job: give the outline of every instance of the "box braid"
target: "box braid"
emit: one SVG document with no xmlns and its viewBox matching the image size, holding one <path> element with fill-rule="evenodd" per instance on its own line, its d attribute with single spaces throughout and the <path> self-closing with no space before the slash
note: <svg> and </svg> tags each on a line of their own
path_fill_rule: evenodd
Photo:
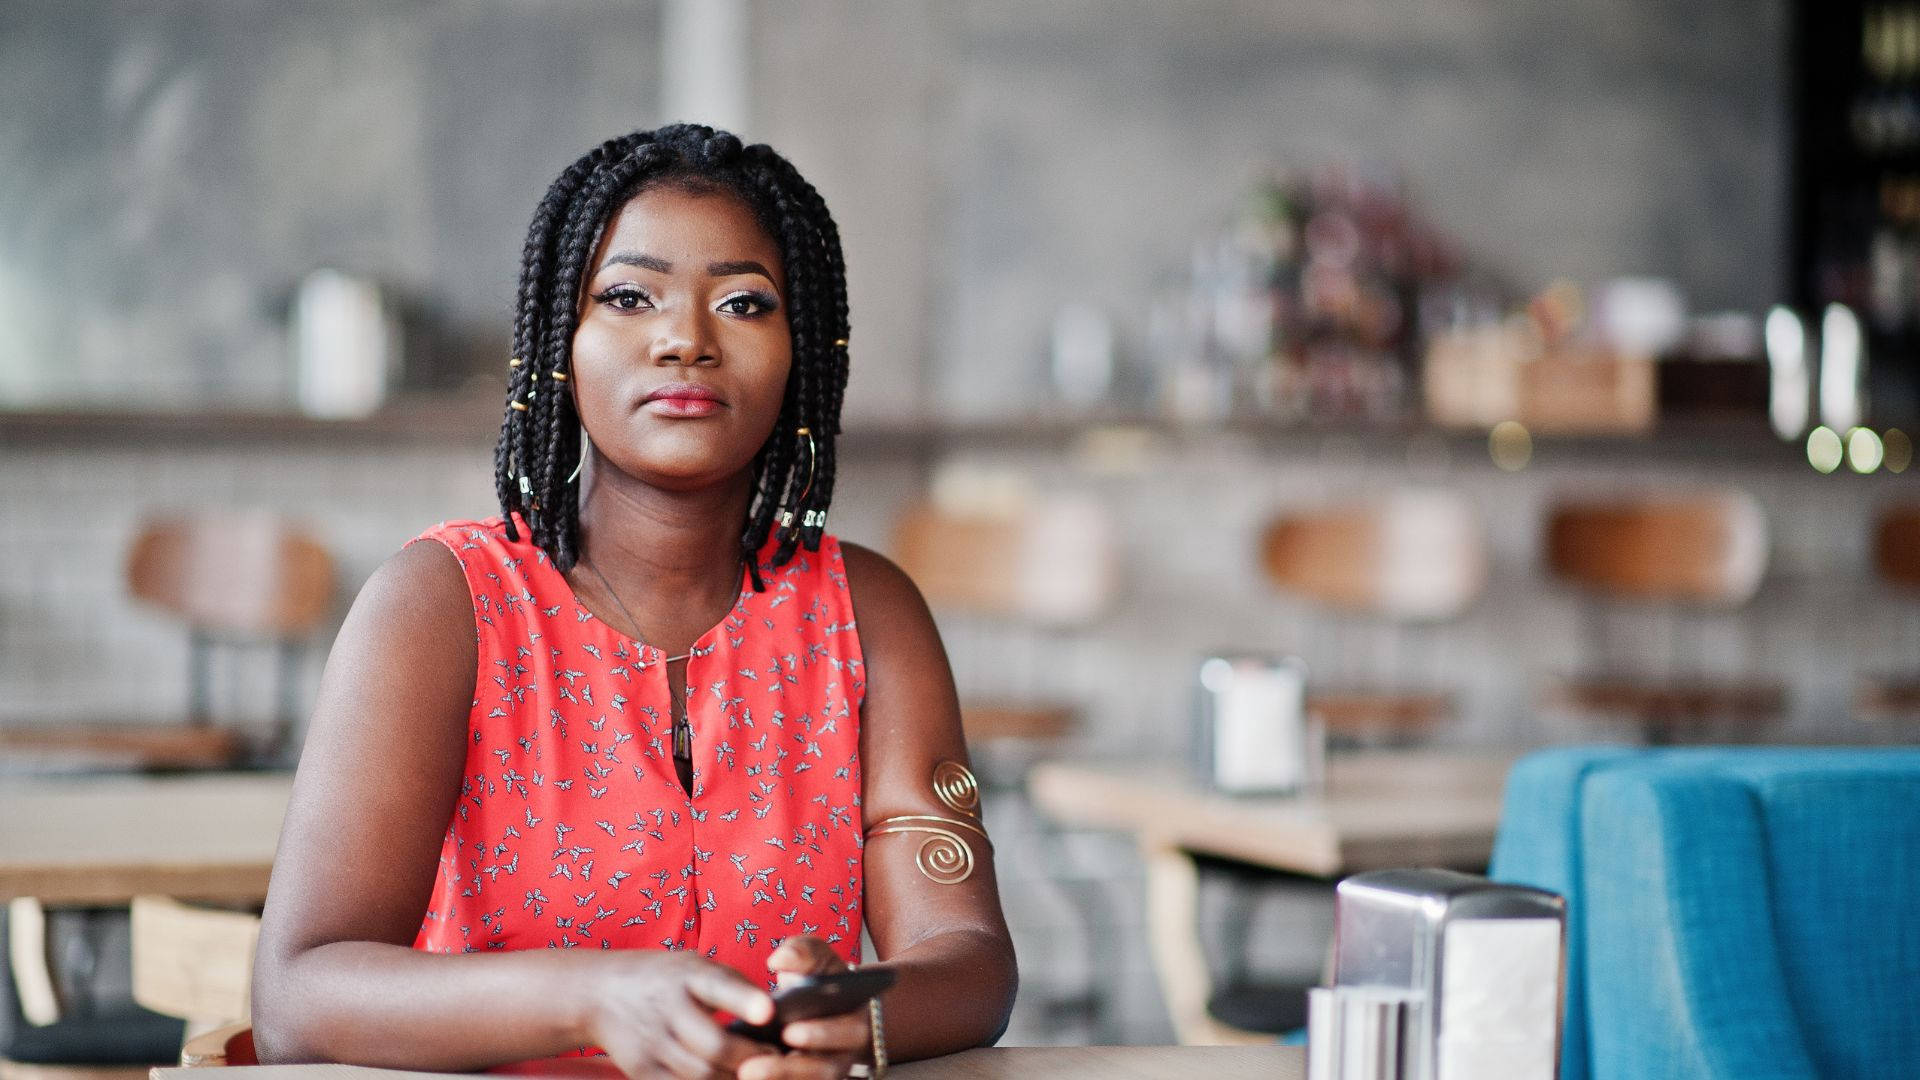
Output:
<svg viewBox="0 0 1920 1080">
<path fill-rule="evenodd" d="M 626 201 L 647 187 L 668 183 L 735 194 L 747 204 L 779 248 L 786 275 L 793 360 L 776 427 L 751 464 L 753 494 L 739 544 L 756 590 L 765 588 L 755 559 L 785 509 L 793 514 L 791 527 L 782 526 L 772 566 L 784 565 L 800 546 L 817 551 L 834 486 L 836 438 L 848 369 L 848 311 L 843 254 L 836 225 L 821 196 L 788 161 L 763 143 L 744 147 L 736 136 L 701 125 L 677 124 L 611 139 L 574 162 L 555 180 L 536 209 L 527 236 L 516 306 L 507 408 L 495 454 L 496 486 L 509 538 L 519 540 L 515 513 L 526 521 L 533 540 L 564 573 L 579 558 L 579 485 L 566 481 L 580 457 L 579 421 L 566 385 L 586 266 L 609 219 Z M 809 459 L 799 428 L 809 428 L 814 449 Z"/>
</svg>

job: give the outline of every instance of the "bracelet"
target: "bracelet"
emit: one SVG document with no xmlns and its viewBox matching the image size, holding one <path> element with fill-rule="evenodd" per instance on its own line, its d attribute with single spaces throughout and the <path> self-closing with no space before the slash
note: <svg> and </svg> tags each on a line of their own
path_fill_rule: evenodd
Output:
<svg viewBox="0 0 1920 1080">
<path fill-rule="evenodd" d="M 881 1080 L 887 1072 L 887 1058 L 881 1007 L 879 1000 L 875 998 L 869 1000 L 872 1064 L 853 1064 L 849 1073 L 850 1077 L 868 1080 Z"/>
</svg>

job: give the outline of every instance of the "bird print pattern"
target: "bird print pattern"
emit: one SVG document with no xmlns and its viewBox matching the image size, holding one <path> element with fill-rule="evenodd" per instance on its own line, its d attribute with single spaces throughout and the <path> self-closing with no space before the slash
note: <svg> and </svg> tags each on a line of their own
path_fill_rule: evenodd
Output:
<svg viewBox="0 0 1920 1080">
<path fill-rule="evenodd" d="M 694 753 L 692 797 L 682 788 L 673 763 L 665 654 L 617 631 L 590 612 L 521 525 L 519 542 L 507 540 L 502 519 L 445 522 L 414 539 L 439 541 L 458 558 L 472 593 L 479 658 L 462 788 L 444 839 L 433 890 L 414 948 L 434 952 L 567 948 L 694 950 L 771 988 L 766 959 L 787 936 L 817 934 L 851 963 L 859 959 L 863 883 L 859 727 L 865 672 L 841 552 L 833 536 L 776 569 L 767 566 L 774 542 L 761 551 L 764 593 L 745 583 L 731 611 L 695 643 L 685 671 Z"/>
</svg>

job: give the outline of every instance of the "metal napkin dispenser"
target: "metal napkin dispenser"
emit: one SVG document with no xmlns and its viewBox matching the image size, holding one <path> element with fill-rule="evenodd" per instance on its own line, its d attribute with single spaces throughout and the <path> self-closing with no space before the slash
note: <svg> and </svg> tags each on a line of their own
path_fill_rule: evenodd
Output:
<svg viewBox="0 0 1920 1080">
<path fill-rule="evenodd" d="M 1551 1080 L 1557 1077 L 1564 992 L 1564 901 L 1557 894 L 1445 870 L 1373 871 L 1344 879 L 1337 887 L 1334 986 L 1311 991 L 1309 1026 L 1309 1080 Z"/>
</svg>

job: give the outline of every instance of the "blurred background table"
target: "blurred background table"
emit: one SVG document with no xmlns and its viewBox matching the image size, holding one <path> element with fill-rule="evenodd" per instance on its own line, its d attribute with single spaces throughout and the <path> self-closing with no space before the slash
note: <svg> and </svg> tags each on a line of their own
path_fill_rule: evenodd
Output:
<svg viewBox="0 0 1920 1080">
<path fill-rule="evenodd" d="M 1515 757 L 1503 752 L 1444 750 L 1372 751 L 1331 756 L 1320 792 L 1288 797 L 1238 797 L 1207 791 L 1176 765 L 1056 762 L 1036 766 L 1029 779 L 1029 794 L 1036 806 L 1063 825 L 1131 832 L 1139 845 L 1146 876 L 1146 920 L 1150 951 L 1177 1037 L 1185 1044 L 1251 1043 L 1271 1039 L 1271 1034 L 1222 1021 L 1222 1009 L 1199 933 L 1199 856 L 1315 878 L 1334 878 L 1366 870 L 1410 866 L 1482 869 L 1488 861 L 1499 820 L 1504 779 Z M 1276 1028 L 1294 1027 L 1300 992 L 1289 987 L 1276 1011 L 1273 992 L 1260 989 L 1261 1009 L 1273 1012 Z"/>
<path fill-rule="evenodd" d="M 31 896 L 47 904 L 123 904 L 144 893 L 194 899 L 256 902 L 264 899 L 282 821 L 292 785 L 291 773 L 217 773 L 169 777 L 90 776 L 0 781 L 0 896 L 0 900 Z"/>
<path fill-rule="evenodd" d="M 1484 866 L 1498 825 L 1503 779 L 1516 756 L 1500 752 L 1411 749 L 1330 756 L 1321 793 L 1294 797 L 1237 797 L 1204 790 L 1181 768 L 1165 765 L 1052 762 L 1034 768 L 1028 787 L 1035 804 L 1065 825 L 1132 832 L 1149 849 L 1177 848 L 1311 876 L 1335 877 L 1363 870 L 1412 865 Z"/>
</svg>

